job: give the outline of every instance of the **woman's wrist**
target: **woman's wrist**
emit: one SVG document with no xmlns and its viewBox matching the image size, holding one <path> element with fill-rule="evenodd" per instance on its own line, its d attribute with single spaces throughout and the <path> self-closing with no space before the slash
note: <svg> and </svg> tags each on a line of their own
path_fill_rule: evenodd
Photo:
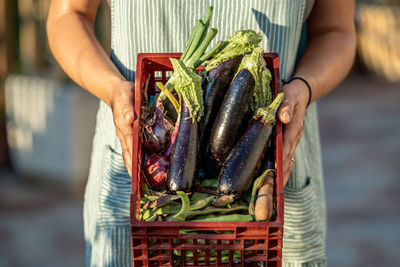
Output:
<svg viewBox="0 0 400 267">
<path fill-rule="evenodd" d="M 307 108 L 307 105 L 310 99 L 310 92 L 307 85 L 302 80 L 298 79 L 294 79 L 289 82 L 290 83 L 285 84 L 285 93 L 288 93 L 293 96 L 294 99 L 297 99 L 298 103 L 301 103 L 302 107 L 304 105 L 305 108 Z"/>
<path fill-rule="evenodd" d="M 112 108 L 118 96 L 125 95 L 131 95 L 134 91 L 134 83 L 118 77 L 118 78 L 113 79 L 112 81 L 107 84 L 110 85 L 106 88 L 105 93 L 105 99 L 102 100 L 106 103 L 106 104 Z"/>
</svg>

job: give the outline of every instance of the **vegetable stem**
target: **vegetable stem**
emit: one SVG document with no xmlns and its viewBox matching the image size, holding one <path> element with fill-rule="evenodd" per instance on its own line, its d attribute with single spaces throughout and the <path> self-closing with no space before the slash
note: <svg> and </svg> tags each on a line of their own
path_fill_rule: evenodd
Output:
<svg viewBox="0 0 400 267">
<path fill-rule="evenodd" d="M 171 102 L 175 109 L 178 114 L 181 107 L 179 104 L 179 103 L 168 88 L 164 86 L 165 85 L 160 82 L 157 82 L 156 84 L 159 89 L 166 95 Z"/>
<path fill-rule="evenodd" d="M 185 102 L 185 103 L 189 109 L 190 116 L 195 122 L 195 120 L 199 121 L 203 115 L 204 111 L 203 94 L 201 84 L 201 77 L 196 73 L 190 70 L 184 65 L 182 61 L 172 58 L 170 58 L 176 77 L 175 86 L 175 90 L 179 93 L 177 95 L 182 94 L 183 99 L 181 103 Z"/>
<path fill-rule="evenodd" d="M 202 43 L 205 38 L 206 34 L 207 34 L 213 12 L 213 6 L 210 6 L 208 10 L 204 21 L 205 25 L 205 28 L 202 35 L 200 43 Z M 187 66 L 189 66 L 188 64 Z M 196 49 L 197 51 L 197 48 Z"/>
<path fill-rule="evenodd" d="M 169 90 L 160 82 L 157 82 L 156 84 L 165 95 L 166 95 L 173 105 L 177 113 L 179 113 L 180 108 L 180 104 L 179 103 Z"/>
<path fill-rule="evenodd" d="M 184 51 L 181 56 L 180 60 L 184 60 L 188 52 L 189 48 L 190 48 L 197 33 L 200 28 L 201 24 L 201 20 L 198 20 L 193 29 L 185 47 Z"/>
<path fill-rule="evenodd" d="M 275 123 L 276 119 L 275 118 L 276 113 L 282 102 L 283 101 L 284 93 L 279 93 L 273 101 L 268 107 L 260 108 L 257 110 L 256 115 L 263 117 L 263 118 L 266 122 L 270 122 Z"/>
<path fill-rule="evenodd" d="M 219 41 L 207 52 L 196 61 L 193 65 L 193 69 L 195 69 L 211 57 L 215 56 L 216 54 L 220 52 L 227 43 L 228 42 Z"/>
<path fill-rule="evenodd" d="M 207 28 L 210 23 L 212 16 L 214 7 L 213 9 L 213 6 L 210 6 L 207 12 L 205 20 L 205 26 L 206 24 Z"/>
<path fill-rule="evenodd" d="M 196 32 L 193 40 L 185 56 L 182 60 L 185 64 L 186 65 L 187 60 L 191 57 L 194 52 L 201 42 L 202 40 L 203 33 L 206 29 L 205 30 L 205 25 L 203 21 L 201 20 L 199 20 L 199 27 Z"/>
<path fill-rule="evenodd" d="M 200 45 L 193 54 L 187 61 L 185 64 L 185 65 L 189 67 L 193 67 L 194 63 L 201 57 L 208 46 L 212 40 L 216 35 L 218 31 L 217 29 L 213 28 L 206 34 L 206 35 L 204 39 L 200 44 Z"/>
</svg>

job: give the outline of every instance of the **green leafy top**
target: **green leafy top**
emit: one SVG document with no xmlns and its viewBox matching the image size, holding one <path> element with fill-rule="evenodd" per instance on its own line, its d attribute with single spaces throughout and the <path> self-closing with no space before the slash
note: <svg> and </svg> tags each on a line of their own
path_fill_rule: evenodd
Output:
<svg viewBox="0 0 400 267">
<path fill-rule="evenodd" d="M 183 62 L 177 59 L 170 58 L 176 77 L 176 80 L 174 86 L 175 89 L 182 97 L 189 109 L 190 117 L 194 120 L 200 121 L 203 114 L 204 108 L 202 88 L 201 85 L 201 77 L 196 73 L 190 70 L 185 66 Z"/>
<path fill-rule="evenodd" d="M 262 38 L 261 33 L 257 33 L 252 30 L 240 30 L 235 32 L 232 36 L 227 39 L 225 47 L 212 59 L 208 62 L 205 68 L 207 72 L 208 71 L 216 67 L 225 61 L 236 56 L 246 54 L 251 52 L 256 45 L 261 42 Z"/>
<path fill-rule="evenodd" d="M 253 49 L 252 53 L 244 56 L 238 68 L 238 70 L 235 76 L 243 69 L 248 69 L 252 74 L 255 80 L 255 86 L 253 95 L 251 101 L 250 106 L 251 110 L 255 113 L 258 108 L 268 106 L 272 101 L 272 94 L 270 88 L 270 81 L 272 77 L 271 73 L 266 67 L 266 63 L 263 56 L 264 51 L 261 47 L 257 47 Z"/>
</svg>

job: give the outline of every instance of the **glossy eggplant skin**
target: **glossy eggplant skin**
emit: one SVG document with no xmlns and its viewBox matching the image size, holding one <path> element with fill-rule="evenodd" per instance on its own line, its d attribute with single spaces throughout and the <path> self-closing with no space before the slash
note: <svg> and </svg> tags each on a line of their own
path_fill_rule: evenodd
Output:
<svg viewBox="0 0 400 267">
<path fill-rule="evenodd" d="M 268 142 L 272 132 L 273 127 L 273 123 L 263 121 L 263 118 L 259 116 L 254 116 L 249 125 L 245 133 L 229 155 L 220 173 L 218 180 L 218 193 L 225 195 L 233 194 L 236 198 L 244 193 L 248 188 L 251 183 L 253 176 L 265 150 L 268 146 Z"/>
<path fill-rule="evenodd" d="M 250 71 L 246 69 L 241 69 L 232 82 L 224 98 L 223 102 L 213 126 L 210 138 L 210 147 L 212 155 L 219 164 L 223 164 L 240 137 L 242 132 L 241 130 L 244 126 L 246 122 L 248 108 L 255 84 L 255 80 Z"/>
<path fill-rule="evenodd" d="M 208 144 L 211 131 L 215 120 L 218 114 L 221 102 L 222 102 L 232 80 L 238 66 L 239 66 L 242 56 L 239 56 L 232 58 L 225 61 L 216 67 L 210 70 L 203 79 L 202 83 L 202 87 L 204 94 L 204 114 L 200 123 L 200 138 L 202 147 L 206 147 Z"/>
<path fill-rule="evenodd" d="M 198 132 L 198 122 L 191 119 L 189 110 L 182 98 L 181 110 L 180 115 L 179 128 L 173 148 L 170 160 L 170 166 L 167 177 L 167 187 L 170 192 L 182 191 L 189 192 L 191 191 L 196 170 L 196 166 L 199 147 Z"/>
</svg>

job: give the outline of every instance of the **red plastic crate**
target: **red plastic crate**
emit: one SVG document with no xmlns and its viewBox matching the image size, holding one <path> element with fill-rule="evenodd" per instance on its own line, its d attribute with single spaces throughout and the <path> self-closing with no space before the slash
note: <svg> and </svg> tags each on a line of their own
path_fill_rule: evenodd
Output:
<svg viewBox="0 0 400 267">
<path fill-rule="evenodd" d="M 181 53 L 138 53 L 135 83 L 135 120 L 133 126 L 134 134 L 133 138 L 131 208 L 131 222 L 133 266 L 259 266 L 258 262 L 263 262 L 265 266 L 281 266 L 283 225 L 283 207 L 284 203 L 282 165 L 282 124 L 277 120 L 274 136 L 276 140 L 276 208 L 277 212 L 276 220 L 269 222 L 144 222 L 139 220 L 140 185 L 143 180 L 141 167 L 143 154 L 140 133 L 140 121 L 143 91 L 147 74 L 151 75 L 148 90 L 150 94 L 155 94 L 155 83 L 159 81 L 165 84 L 171 74 L 172 67 L 169 58 L 179 58 Z M 279 59 L 277 53 L 267 53 L 263 56 L 272 75 L 271 88 L 276 96 L 280 91 Z M 173 255 L 180 252 L 180 261 Z M 196 230 L 196 234 L 190 233 L 186 230 Z M 220 234 L 214 233 L 216 231 L 224 231 Z"/>
</svg>

